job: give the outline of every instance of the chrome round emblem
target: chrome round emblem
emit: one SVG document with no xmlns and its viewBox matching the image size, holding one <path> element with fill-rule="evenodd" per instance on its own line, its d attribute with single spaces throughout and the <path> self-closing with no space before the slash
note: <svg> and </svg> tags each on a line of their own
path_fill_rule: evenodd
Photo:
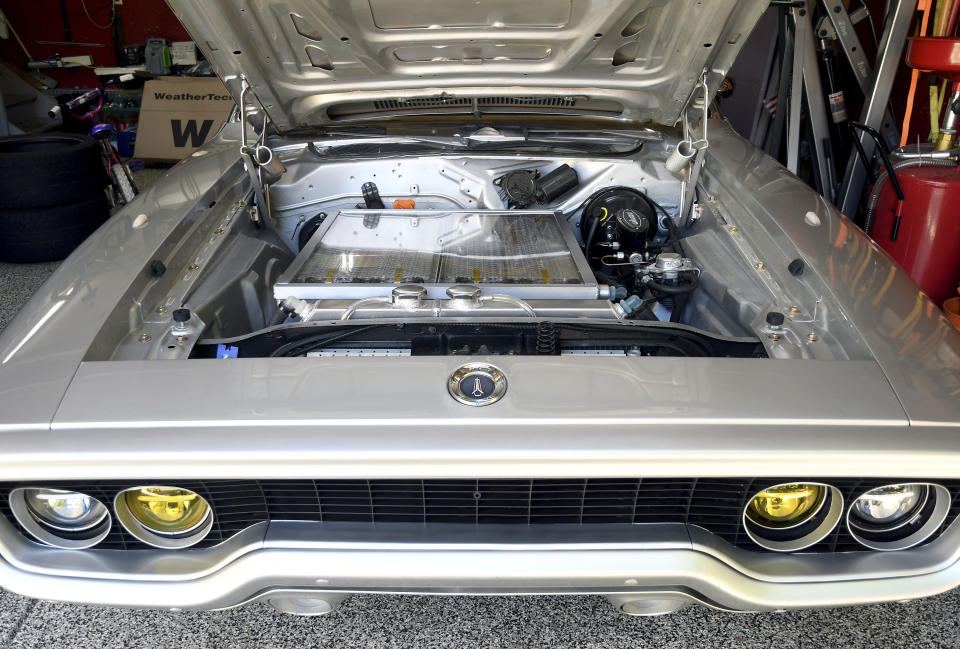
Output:
<svg viewBox="0 0 960 649">
<path fill-rule="evenodd" d="M 463 404 L 474 406 L 482 406 L 491 404 L 501 399 L 505 393 L 507 388 L 506 376 L 497 367 L 484 363 L 469 363 L 458 368 L 450 377 L 448 383 L 448 389 L 452 397 Z"/>
</svg>

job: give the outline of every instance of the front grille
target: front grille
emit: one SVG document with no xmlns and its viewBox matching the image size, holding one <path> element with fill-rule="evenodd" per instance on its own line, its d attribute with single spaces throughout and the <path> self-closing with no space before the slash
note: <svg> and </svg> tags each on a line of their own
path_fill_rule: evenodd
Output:
<svg viewBox="0 0 960 649">
<path fill-rule="evenodd" d="M 208 537 L 194 548 L 215 545 L 257 522 L 284 520 L 372 524 L 407 523 L 547 526 L 553 524 L 599 525 L 657 523 L 683 523 L 703 528 L 734 545 L 763 552 L 744 534 L 740 517 L 750 495 L 766 487 L 783 482 L 802 482 L 803 478 L 653 478 L 585 479 L 371 480 L 188 480 L 44 482 L 42 486 L 85 492 L 109 504 L 120 490 L 139 484 L 173 484 L 195 491 L 208 500 L 214 511 L 214 525 Z M 846 502 L 871 488 L 897 482 L 925 481 L 921 479 L 817 479 L 805 479 L 830 484 L 840 489 Z M 842 552 L 863 550 L 841 523 L 826 539 L 806 551 L 813 552 Z M 141 549 L 146 547 L 121 528 L 114 518 L 114 528 L 97 549 Z M 944 527 L 960 514 L 960 480 L 937 481 L 951 492 L 952 506 Z M 0 483 L 0 511 L 11 519 L 7 496 L 13 487 L 38 485 Z"/>
</svg>

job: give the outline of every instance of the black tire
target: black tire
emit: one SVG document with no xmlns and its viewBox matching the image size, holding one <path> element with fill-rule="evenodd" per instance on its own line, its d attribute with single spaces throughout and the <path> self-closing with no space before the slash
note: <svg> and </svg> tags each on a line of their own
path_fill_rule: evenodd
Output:
<svg viewBox="0 0 960 649">
<path fill-rule="evenodd" d="M 101 189 L 100 196 L 83 201 L 60 206 L 29 209 L 0 209 L 0 261 L 24 263 L 60 260 L 67 256 L 109 217 L 109 205 L 106 197 Z"/>
<path fill-rule="evenodd" d="M 16 136 L 0 138 L 0 206 L 7 208 L 29 208 L 50 207 L 80 202 L 94 198 L 102 192 L 108 181 L 97 141 L 88 135 L 60 133 Z"/>
</svg>

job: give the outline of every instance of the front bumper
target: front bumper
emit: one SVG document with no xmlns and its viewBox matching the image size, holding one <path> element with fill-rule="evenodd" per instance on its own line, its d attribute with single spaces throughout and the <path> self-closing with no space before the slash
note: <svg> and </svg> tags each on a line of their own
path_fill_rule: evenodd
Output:
<svg viewBox="0 0 960 649">
<path fill-rule="evenodd" d="M 737 549 L 703 531 L 680 524 L 638 525 L 602 532 L 570 526 L 551 531 L 549 541 L 527 529 L 484 530 L 481 537 L 476 529 L 436 530 L 420 525 L 385 527 L 284 522 L 256 525 L 217 547 L 183 553 L 164 551 L 65 551 L 42 547 L 25 540 L 10 524 L 0 520 L 0 587 L 31 597 L 116 606 L 176 609 L 220 609 L 280 596 L 320 597 L 334 593 L 462 594 L 598 594 L 691 600 L 723 610 L 754 611 L 853 605 L 928 597 L 960 585 L 960 528 L 956 523 L 934 542 L 917 549 L 893 553 L 860 552 L 819 555 L 755 553 Z"/>
</svg>

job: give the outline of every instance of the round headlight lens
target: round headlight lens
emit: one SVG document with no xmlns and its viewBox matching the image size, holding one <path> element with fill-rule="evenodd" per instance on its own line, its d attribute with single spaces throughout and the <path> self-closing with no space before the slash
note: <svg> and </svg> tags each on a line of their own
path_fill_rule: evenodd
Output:
<svg viewBox="0 0 960 649">
<path fill-rule="evenodd" d="M 751 500 L 746 509 L 746 518 L 760 527 L 771 529 L 782 529 L 799 525 L 817 513 L 825 500 L 827 488 L 824 484 L 787 484 L 774 486 L 757 493 Z"/>
<path fill-rule="evenodd" d="M 159 535 L 175 536 L 189 532 L 204 523 L 210 511 L 207 502 L 195 492 L 185 489 L 173 487 L 144 487 L 124 492 L 123 497 L 126 506 L 135 520 L 149 531 Z"/>
<path fill-rule="evenodd" d="M 885 525 L 897 523 L 920 507 L 927 498 L 927 485 L 911 483 L 890 485 L 878 488 L 865 493 L 853 502 L 852 512 L 855 516 L 865 522 L 877 525 Z"/>
<path fill-rule="evenodd" d="M 86 494 L 67 490 L 31 487 L 23 487 L 11 490 L 8 500 L 11 512 L 18 523 L 33 538 L 45 544 L 64 549 L 83 549 L 95 546 L 109 534 L 112 524 L 109 509 L 99 500 Z"/>
<path fill-rule="evenodd" d="M 30 514 L 41 524 L 56 530 L 68 532 L 77 532 L 92 528 L 102 522 L 108 514 L 107 508 L 97 499 L 82 493 L 53 489 L 28 488 L 23 490 L 23 500 Z"/>
<path fill-rule="evenodd" d="M 930 483 L 898 483 L 875 488 L 862 494 L 851 503 L 847 516 L 847 526 L 850 533 L 855 539 L 867 548 L 884 551 L 903 550 L 916 546 L 934 535 L 948 515 L 951 504 L 950 492 L 941 485 Z"/>
</svg>

